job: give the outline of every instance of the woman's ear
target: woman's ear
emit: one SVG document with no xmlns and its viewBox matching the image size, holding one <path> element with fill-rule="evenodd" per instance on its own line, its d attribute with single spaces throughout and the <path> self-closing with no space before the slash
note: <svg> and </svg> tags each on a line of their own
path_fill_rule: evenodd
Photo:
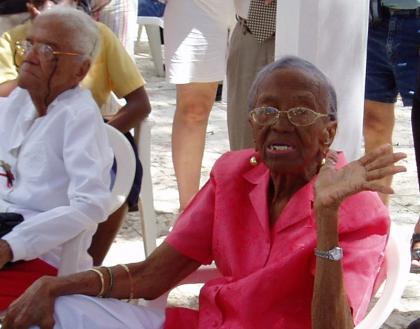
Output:
<svg viewBox="0 0 420 329">
<path fill-rule="evenodd" d="M 323 143 L 328 146 L 332 144 L 333 141 L 336 134 L 337 125 L 337 121 L 329 121 L 324 129 L 323 134 Z"/>
<path fill-rule="evenodd" d="M 91 66 L 91 62 L 89 59 L 85 59 L 82 64 L 83 65 L 80 65 L 79 69 L 76 73 L 78 79 L 83 80 L 84 76 L 85 77 L 89 70 Z"/>
</svg>

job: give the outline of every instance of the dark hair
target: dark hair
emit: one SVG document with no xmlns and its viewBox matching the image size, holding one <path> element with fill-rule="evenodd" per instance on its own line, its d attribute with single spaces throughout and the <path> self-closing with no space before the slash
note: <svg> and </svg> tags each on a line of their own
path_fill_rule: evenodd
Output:
<svg viewBox="0 0 420 329">
<path fill-rule="evenodd" d="M 315 79 L 322 83 L 326 87 L 328 100 L 330 118 L 335 121 L 337 117 L 337 96 L 334 88 L 327 77 L 313 64 L 305 60 L 295 56 L 286 56 L 265 66 L 257 75 L 250 89 L 248 100 L 248 109 L 252 110 L 255 106 L 260 86 L 262 82 L 267 76 L 275 71 L 285 69 L 295 69 L 300 70 L 309 74 Z"/>
</svg>

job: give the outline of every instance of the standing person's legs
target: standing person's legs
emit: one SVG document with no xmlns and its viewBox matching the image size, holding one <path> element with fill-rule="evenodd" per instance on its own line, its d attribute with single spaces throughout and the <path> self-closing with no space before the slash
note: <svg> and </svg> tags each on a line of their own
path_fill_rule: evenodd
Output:
<svg viewBox="0 0 420 329">
<path fill-rule="evenodd" d="M 172 0 L 167 3 L 165 11 L 165 59 L 168 78 L 169 82 L 177 85 L 177 102 L 173 125 L 172 142 L 172 155 L 179 192 L 180 210 L 184 209 L 199 188 L 201 165 L 204 150 L 206 130 L 209 114 L 213 105 L 217 88 L 217 82 L 223 80 L 225 73 L 225 55 L 227 43 L 227 28 L 208 15 L 204 9 L 196 5 L 193 0 Z"/>
<path fill-rule="evenodd" d="M 414 95 L 411 117 L 412 128 L 413 134 L 414 147 L 416 159 L 418 182 L 419 190 L 420 188 L 420 61 L 419 59 L 417 70 L 417 79 L 415 97 Z M 416 273 L 420 273 L 420 216 L 415 226 L 414 231 L 412 242 L 411 250 L 412 256 L 412 262 L 411 271 Z M 420 329 L 420 318 L 417 324 Z"/>
<path fill-rule="evenodd" d="M 420 28 L 420 22 L 415 15 L 392 15 L 389 19 L 378 26 L 369 28 L 366 77 L 364 124 L 365 150 L 368 152 L 385 143 L 392 143 L 392 135 L 394 123 L 394 104 L 399 91 L 405 106 L 411 106 L 414 92 L 416 67 L 418 58 L 418 46 L 420 42 L 420 36 L 418 32 Z M 381 199 L 387 204 L 389 196 L 380 194 Z M 392 180 L 388 177 L 385 181 L 389 186 Z"/>
<path fill-rule="evenodd" d="M 394 108 L 394 103 L 388 103 L 373 101 L 366 99 L 364 106 L 364 128 L 365 154 L 370 152 L 379 146 L 385 144 L 392 144 L 392 134 L 395 121 Z M 380 193 L 378 194 L 385 205 L 388 205 L 389 195 Z M 390 186 L 392 182 L 392 177 L 388 176 L 382 180 L 386 182 L 386 186 Z"/>
<path fill-rule="evenodd" d="M 209 115 L 213 105 L 217 88 L 217 82 L 212 82 L 208 83 L 193 83 L 178 85 L 176 86 L 177 94 L 177 102 L 172 131 L 172 156 L 179 192 L 180 209 L 184 209 L 190 200 L 199 189 L 201 170 L 201 165 L 204 151 L 206 131 Z"/>
<path fill-rule="evenodd" d="M 271 37 L 262 43 L 258 42 L 255 37 L 251 34 L 243 23 L 237 23 L 234 29 L 230 40 L 227 67 L 227 109 L 228 129 L 230 146 L 231 150 L 236 150 L 255 147 L 254 145 L 251 128 L 248 121 L 248 93 L 258 71 L 266 65 L 274 60 L 274 37 Z"/>
</svg>

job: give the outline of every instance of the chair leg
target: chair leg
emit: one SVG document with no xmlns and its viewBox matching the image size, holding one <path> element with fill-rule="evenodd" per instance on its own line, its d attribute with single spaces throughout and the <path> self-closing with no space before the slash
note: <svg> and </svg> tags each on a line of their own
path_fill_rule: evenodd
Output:
<svg viewBox="0 0 420 329">
<path fill-rule="evenodd" d="M 156 216 L 154 208 L 154 204 L 152 180 L 150 168 L 151 164 L 150 157 L 151 159 L 151 126 L 153 125 L 153 121 L 147 119 L 142 122 L 140 129 L 135 128 L 135 138 L 139 146 L 139 154 L 143 169 L 142 187 L 141 189 L 139 203 L 139 211 L 141 218 L 141 222 L 144 244 L 146 258 L 156 247 L 156 239 L 157 235 L 156 222 Z"/>
<path fill-rule="evenodd" d="M 161 43 L 159 26 L 151 25 L 145 25 L 147 36 L 148 36 L 150 49 L 153 61 L 155 66 L 156 72 L 159 77 L 163 77 L 165 75 L 164 72 Z"/>
</svg>

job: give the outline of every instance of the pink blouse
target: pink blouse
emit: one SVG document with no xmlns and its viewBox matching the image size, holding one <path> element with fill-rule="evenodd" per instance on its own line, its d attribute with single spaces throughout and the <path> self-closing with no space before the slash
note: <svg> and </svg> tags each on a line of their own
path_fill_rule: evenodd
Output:
<svg viewBox="0 0 420 329">
<path fill-rule="evenodd" d="M 268 328 L 285 329 L 311 329 L 311 303 L 313 291 L 315 268 L 316 224 L 313 206 L 313 180 L 304 186 L 291 198 L 274 225 L 270 228 L 267 200 L 267 195 L 270 177 L 268 168 L 263 163 L 253 166 L 248 161 L 254 151 L 246 150 L 226 153 L 216 162 L 209 180 L 181 215 L 166 242 L 183 254 L 204 264 L 214 261 L 223 276 L 207 282 L 200 292 L 198 312 L 182 308 L 168 308 L 165 329 L 199 328 L 252 329 Z M 345 287 L 356 325 L 364 317 L 373 291 L 374 283 L 382 263 L 389 229 L 389 215 L 376 193 L 362 192 L 346 199 L 340 207 L 339 218 L 340 245 L 344 252 L 343 263 Z M 338 166 L 343 166 L 345 162 L 341 154 Z"/>
</svg>

